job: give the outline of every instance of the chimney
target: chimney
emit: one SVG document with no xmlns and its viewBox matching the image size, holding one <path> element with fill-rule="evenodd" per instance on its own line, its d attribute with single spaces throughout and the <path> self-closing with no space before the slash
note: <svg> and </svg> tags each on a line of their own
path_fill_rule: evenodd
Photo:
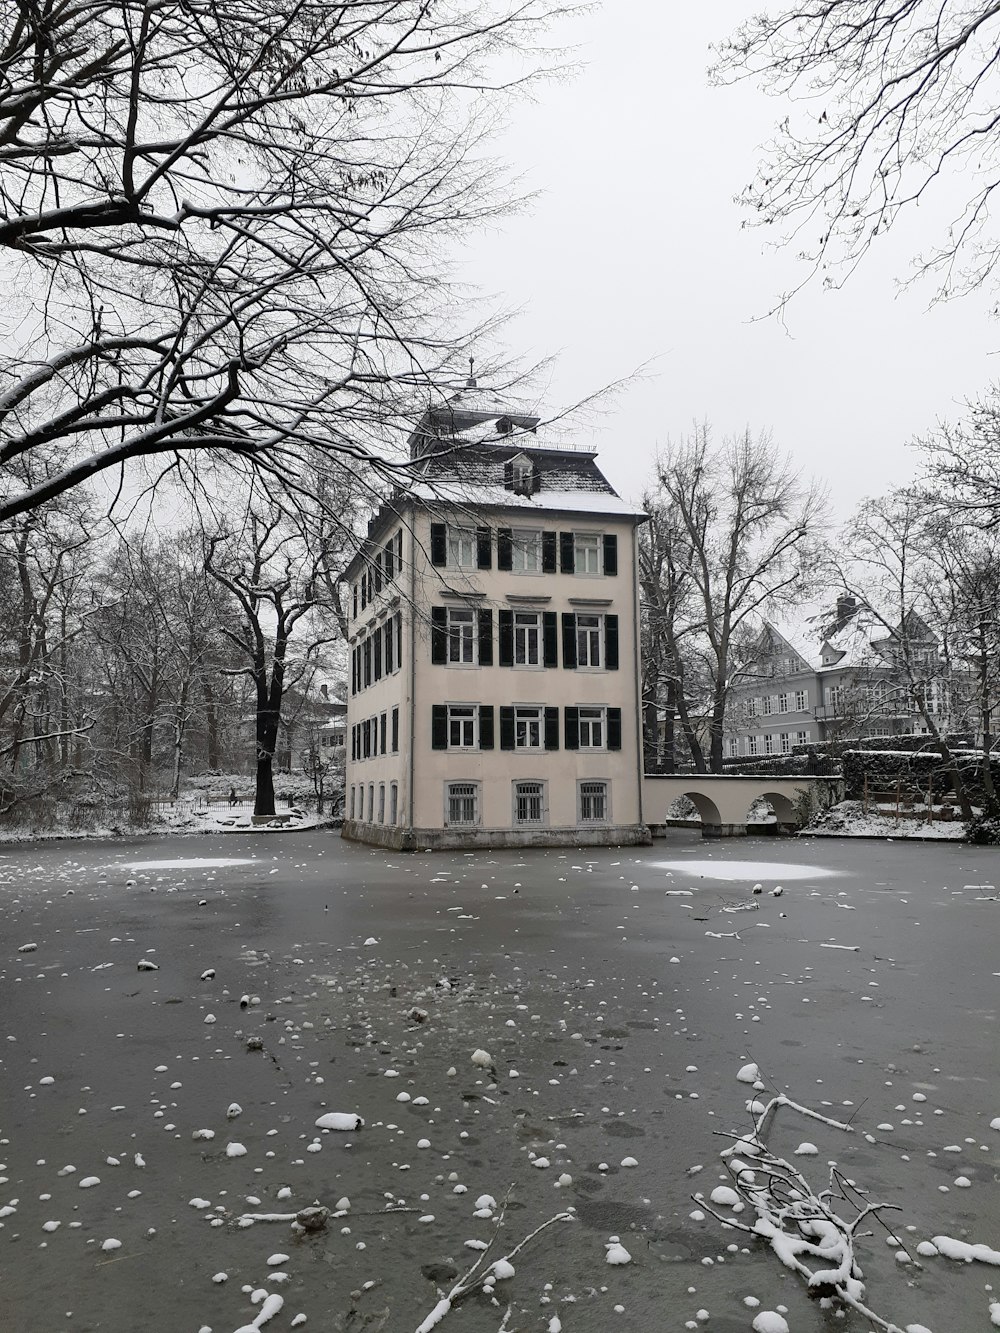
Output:
<svg viewBox="0 0 1000 1333">
<path fill-rule="evenodd" d="M 329 702 L 328 685 L 324 683 L 320 685 L 320 694 L 324 702 Z"/>
<path fill-rule="evenodd" d="M 838 626 L 843 626 L 853 617 L 857 610 L 857 601 L 855 597 L 847 594 L 843 594 L 837 597 L 837 620 Z"/>
</svg>

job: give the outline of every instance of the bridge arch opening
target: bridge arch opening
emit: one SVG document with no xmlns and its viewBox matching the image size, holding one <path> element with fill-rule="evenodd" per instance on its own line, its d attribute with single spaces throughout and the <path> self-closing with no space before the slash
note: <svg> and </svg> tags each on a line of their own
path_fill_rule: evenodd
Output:
<svg viewBox="0 0 1000 1333">
<path fill-rule="evenodd" d="M 747 810 L 746 819 L 747 824 L 769 823 L 776 824 L 779 831 L 797 830 L 800 821 L 795 807 L 789 797 L 780 792 L 766 791 L 756 795 Z M 760 819 L 762 812 L 773 815 L 773 818 Z"/>
<path fill-rule="evenodd" d="M 710 797 L 703 793 L 692 789 L 681 794 L 695 807 L 701 819 L 703 826 L 710 825 L 721 825 L 722 821 L 718 807 Z"/>
</svg>

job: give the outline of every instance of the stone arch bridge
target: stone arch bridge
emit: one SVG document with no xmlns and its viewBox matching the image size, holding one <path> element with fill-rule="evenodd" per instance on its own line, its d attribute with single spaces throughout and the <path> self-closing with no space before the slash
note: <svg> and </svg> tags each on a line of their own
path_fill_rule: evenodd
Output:
<svg viewBox="0 0 1000 1333">
<path fill-rule="evenodd" d="M 767 800 L 775 811 L 778 833 L 793 834 L 816 813 L 842 798 L 842 781 L 836 778 L 807 776 L 777 777 L 767 775 L 691 774 L 678 775 L 646 774 L 643 779 L 643 810 L 646 823 L 653 826 L 662 825 L 673 802 L 683 795 L 692 801 L 701 817 L 703 837 L 746 836 L 748 812 L 756 801 Z"/>
</svg>

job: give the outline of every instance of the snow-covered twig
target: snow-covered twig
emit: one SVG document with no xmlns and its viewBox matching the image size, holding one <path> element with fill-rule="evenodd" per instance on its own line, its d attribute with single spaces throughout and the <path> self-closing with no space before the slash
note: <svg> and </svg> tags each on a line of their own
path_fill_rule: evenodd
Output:
<svg viewBox="0 0 1000 1333">
<path fill-rule="evenodd" d="M 481 1290 L 494 1270 L 501 1264 L 507 1263 L 547 1228 L 558 1222 L 570 1222 L 574 1220 L 572 1214 L 564 1212 L 553 1215 L 527 1235 L 504 1256 L 490 1264 L 483 1272 L 479 1272 L 485 1258 L 497 1237 L 503 1224 L 507 1202 L 513 1188 L 512 1184 L 505 1194 L 490 1241 L 471 1267 L 439 1301 L 416 1329 L 416 1333 L 428 1333 L 438 1325 L 460 1300 L 477 1290 Z M 498 1332 L 504 1330 L 510 1311 L 510 1306 Z"/>
<path fill-rule="evenodd" d="M 861 1196 L 864 1192 L 851 1185 L 835 1167 L 831 1167 L 829 1187 L 817 1192 L 798 1168 L 771 1151 L 766 1142 L 767 1129 L 777 1109 L 783 1106 L 845 1132 L 853 1132 L 853 1126 L 816 1112 L 779 1093 L 757 1114 L 750 1134 L 725 1134 L 734 1142 L 722 1153 L 738 1196 L 752 1209 L 756 1219 L 751 1225 L 716 1210 L 700 1195 L 693 1196 L 707 1212 L 726 1227 L 736 1229 L 766 1241 L 782 1263 L 805 1280 L 812 1295 L 829 1297 L 864 1316 L 885 1333 L 904 1333 L 898 1325 L 875 1314 L 864 1302 L 865 1290 L 854 1244 L 863 1223 L 871 1217 L 883 1224 L 880 1213 L 898 1205 L 857 1202 L 847 1196 L 848 1187 Z M 855 1209 L 855 1216 L 846 1220 L 835 1211 L 833 1201 L 838 1199 Z"/>
</svg>

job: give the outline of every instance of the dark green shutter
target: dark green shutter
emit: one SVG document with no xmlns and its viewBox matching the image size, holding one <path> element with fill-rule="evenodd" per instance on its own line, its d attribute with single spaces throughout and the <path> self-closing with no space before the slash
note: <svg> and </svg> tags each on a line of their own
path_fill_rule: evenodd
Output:
<svg viewBox="0 0 1000 1333">
<path fill-rule="evenodd" d="M 394 545 L 391 540 L 386 546 L 384 550 L 384 560 L 385 576 L 387 581 L 392 581 L 394 577 Z"/>
<path fill-rule="evenodd" d="M 554 668 L 558 666 L 558 621 L 556 612 L 544 611 L 543 616 L 543 665 L 547 668 Z"/>
<path fill-rule="evenodd" d="M 497 566 L 499 571 L 510 571 L 512 567 L 512 530 L 508 528 L 502 528 L 498 530 L 497 543 Z"/>
<path fill-rule="evenodd" d="M 604 534 L 603 539 L 603 562 L 605 575 L 618 575 L 617 537 L 615 534 Z"/>
<path fill-rule="evenodd" d="M 373 574 L 375 593 L 380 592 L 382 588 L 382 568 L 380 560 L 376 557 Z"/>
<path fill-rule="evenodd" d="M 435 704 L 432 707 L 432 748 L 436 750 L 446 750 L 448 746 L 448 712 L 447 705 Z"/>
<path fill-rule="evenodd" d="M 431 523 L 430 529 L 431 534 L 430 545 L 431 564 L 436 567 L 444 567 L 447 562 L 447 544 L 446 525 L 442 523 Z"/>
<path fill-rule="evenodd" d="M 478 609 L 478 634 L 479 666 L 491 666 L 493 662 L 493 641 L 492 612 L 488 609 Z"/>
<path fill-rule="evenodd" d="M 576 618 L 574 613 L 563 612 L 562 617 L 563 661 L 563 667 L 568 669 L 577 667 L 576 638 Z"/>
<path fill-rule="evenodd" d="M 544 707 L 544 746 L 547 751 L 558 750 L 559 746 L 559 710 L 557 706 L 548 707 Z"/>
<path fill-rule="evenodd" d="M 492 750 L 494 746 L 494 706 L 482 705 L 479 708 L 479 745 L 481 750 Z"/>
<path fill-rule="evenodd" d="M 564 747 L 568 750 L 579 750 L 579 708 L 574 706 L 566 706 L 564 710 Z"/>
<path fill-rule="evenodd" d="M 610 670 L 617 670 L 619 666 L 619 648 L 618 615 L 606 615 L 605 620 L 605 646 L 606 668 Z"/>
<path fill-rule="evenodd" d="M 431 612 L 432 627 L 431 632 L 431 659 L 433 664 L 444 664 L 447 660 L 447 609 L 443 607 L 432 607 Z"/>
<path fill-rule="evenodd" d="M 477 527 L 476 531 L 477 547 L 477 565 L 479 569 L 492 569 L 492 550 L 491 531 L 489 527 Z"/>
<path fill-rule="evenodd" d="M 392 753 L 397 753 L 399 748 L 399 708 L 397 706 L 392 709 L 391 720 L 391 745 Z"/>
<path fill-rule="evenodd" d="M 557 534 L 553 532 L 542 532 L 542 572 L 547 573 L 556 573 L 557 555 Z"/>
<path fill-rule="evenodd" d="M 508 609 L 499 609 L 498 614 L 498 662 L 501 667 L 513 665 L 513 612 Z"/>
<path fill-rule="evenodd" d="M 617 707 L 607 709 L 607 744 L 609 750 L 622 750 L 622 709 Z"/>
<path fill-rule="evenodd" d="M 561 572 L 571 574 L 575 572 L 575 561 L 574 536 L 572 532 L 559 532 L 560 566 Z"/>
<path fill-rule="evenodd" d="M 513 750 L 515 746 L 514 711 L 513 706 L 500 706 L 499 710 L 500 718 L 500 749 L 505 750 Z"/>
</svg>

